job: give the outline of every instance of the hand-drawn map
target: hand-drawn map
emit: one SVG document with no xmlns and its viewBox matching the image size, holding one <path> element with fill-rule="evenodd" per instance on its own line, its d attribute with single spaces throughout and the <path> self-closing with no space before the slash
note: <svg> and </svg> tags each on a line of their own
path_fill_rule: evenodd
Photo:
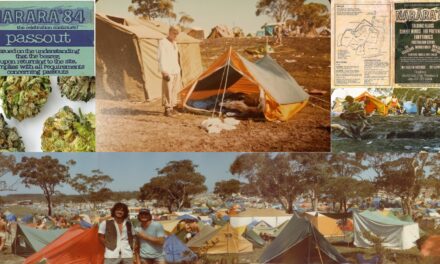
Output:
<svg viewBox="0 0 440 264">
<path fill-rule="evenodd" d="M 354 1 L 349 4 L 340 3 L 344 1 L 335 1 L 333 8 L 333 18 L 332 61 L 333 78 L 332 83 L 334 87 L 382 86 L 387 87 L 391 86 L 390 70 L 391 62 L 391 26 L 390 22 L 391 12 L 391 4 L 358 4 Z"/>
</svg>

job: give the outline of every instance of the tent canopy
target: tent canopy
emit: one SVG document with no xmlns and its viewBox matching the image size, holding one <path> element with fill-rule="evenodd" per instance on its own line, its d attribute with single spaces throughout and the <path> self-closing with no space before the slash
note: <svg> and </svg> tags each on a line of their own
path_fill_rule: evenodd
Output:
<svg viewBox="0 0 440 264">
<path fill-rule="evenodd" d="M 345 259 L 313 226 L 310 222 L 304 219 L 293 216 L 283 230 L 271 244 L 267 246 L 260 258 L 260 263 L 281 263 L 302 264 L 315 263 L 314 260 L 319 259 L 319 255 L 318 250 L 320 250 L 321 255 L 324 259 L 324 263 L 348 263 Z"/>
<path fill-rule="evenodd" d="M 246 95 L 263 105 L 264 113 L 267 120 L 280 120 L 285 121 L 289 119 L 306 105 L 309 96 L 288 72 L 287 72 L 273 59 L 268 55 L 261 59 L 255 63 L 249 61 L 231 49 L 222 55 L 201 75 L 182 90 L 181 95 L 183 106 L 191 110 L 203 111 L 203 109 L 198 108 L 193 105 L 188 105 L 188 101 L 194 101 L 207 99 L 216 95 L 229 93 L 234 94 L 241 93 Z M 217 99 L 222 97 L 217 96 Z"/>
<path fill-rule="evenodd" d="M 48 264 L 56 263 L 73 264 L 103 263 L 104 259 L 104 247 L 100 242 L 98 236 L 98 227 L 94 227 L 90 229 L 84 229 L 79 225 L 75 225 L 70 228 L 62 235 L 42 249 L 25 260 L 24 264 L 33 264 L 37 263 L 43 259 L 46 259 Z"/>
<path fill-rule="evenodd" d="M 382 102 L 381 100 L 367 92 L 365 92 L 355 98 L 355 101 L 362 102 L 366 103 L 365 104 L 365 110 L 367 114 L 369 114 L 376 110 L 379 114 L 383 115 L 387 115 L 388 113 L 388 109 L 387 105 Z"/>
<path fill-rule="evenodd" d="M 158 42 L 168 35 L 169 25 L 158 22 L 135 18 L 127 18 L 96 14 L 96 51 L 97 85 L 102 87 L 100 97 L 121 100 L 142 101 L 160 98 L 162 89 L 162 79 L 158 63 Z M 202 71 L 202 67 L 199 40 L 192 38 L 182 31 L 177 37 L 177 42 L 179 49 L 183 83 L 186 84 L 196 78 Z"/>
<path fill-rule="evenodd" d="M 419 228 L 418 224 L 413 222 L 403 221 L 395 217 L 384 216 L 384 215 L 378 212 L 370 211 L 359 212 L 353 211 L 354 229 L 354 245 L 361 247 L 370 247 L 372 243 L 365 238 L 364 239 L 363 232 L 369 232 L 376 236 L 380 237 L 384 239 L 383 246 L 393 249 L 398 249 L 405 250 L 414 247 L 417 239 L 419 239 Z"/>
<path fill-rule="evenodd" d="M 187 243 L 188 247 L 196 249 L 203 247 L 208 246 L 207 254 L 234 254 L 251 252 L 253 251 L 253 247 L 252 243 L 247 240 L 236 231 L 229 223 L 224 226 L 218 229 L 213 229 L 204 231 L 203 229 L 193 238 Z"/>
<path fill-rule="evenodd" d="M 171 235 L 166 238 L 164 246 L 164 251 L 166 263 L 192 263 L 197 260 L 197 255 L 193 252 L 174 235 Z"/>
<path fill-rule="evenodd" d="M 21 256 L 28 256 L 34 253 L 39 251 L 51 242 L 66 232 L 66 229 L 42 230 L 32 228 L 22 224 L 18 224 L 16 236 L 12 246 L 14 254 Z"/>
<path fill-rule="evenodd" d="M 325 237 L 343 237 L 344 235 L 343 231 L 339 227 L 337 223 L 337 220 L 324 215 L 318 212 L 305 212 L 304 217 L 312 223 L 319 231 Z"/>
</svg>

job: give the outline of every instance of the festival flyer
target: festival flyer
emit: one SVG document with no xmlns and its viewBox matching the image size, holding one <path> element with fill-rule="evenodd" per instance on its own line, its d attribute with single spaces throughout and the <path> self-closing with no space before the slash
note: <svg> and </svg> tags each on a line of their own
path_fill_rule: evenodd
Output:
<svg viewBox="0 0 440 264">
<path fill-rule="evenodd" d="M 94 1 L 0 1 L 0 76 L 27 75 L 86 76 L 94 76 Z"/>
</svg>

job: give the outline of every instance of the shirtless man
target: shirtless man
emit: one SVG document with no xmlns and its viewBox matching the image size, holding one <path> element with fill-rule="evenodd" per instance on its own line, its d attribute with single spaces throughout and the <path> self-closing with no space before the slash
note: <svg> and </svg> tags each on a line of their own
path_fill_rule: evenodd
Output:
<svg viewBox="0 0 440 264">
<path fill-rule="evenodd" d="M 4 249 L 6 240 L 7 226 L 7 222 L 6 224 L 5 218 L 3 214 L 4 213 L 0 213 L 0 252 Z"/>
</svg>

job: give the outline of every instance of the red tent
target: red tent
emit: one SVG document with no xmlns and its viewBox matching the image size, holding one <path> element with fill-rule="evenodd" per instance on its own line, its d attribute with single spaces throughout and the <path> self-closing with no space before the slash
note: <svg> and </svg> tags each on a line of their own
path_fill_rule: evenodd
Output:
<svg viewBox="0 0 440 264">
<path fill-rule="evenodd" d="M 39 251 L 29 257 L 25 260 L 24 264 L 33 264 L 37 263 L 43 259 L 47 260 L 46 264 L 55 264 L 59 263 L 68 264 L 96 264 L 103 263 L 104 257 L 104 246 L 99 242 L 98 233 L 98 229 L 96 226 L 90 229 L 84 229 L 79 225 L 75 225 L 68 230 L 61 236 Z"/>
</svg>

